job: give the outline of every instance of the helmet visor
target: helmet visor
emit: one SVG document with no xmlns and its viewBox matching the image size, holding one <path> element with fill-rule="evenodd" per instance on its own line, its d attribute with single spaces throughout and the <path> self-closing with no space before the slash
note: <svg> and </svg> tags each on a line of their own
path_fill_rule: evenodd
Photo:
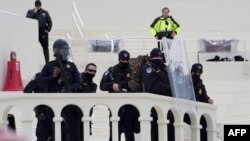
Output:
<svg viewBox="0 0 250 141">
<path fill-rule="evenodd" d="M 54 48 L 54 52 L 55 56 L 59 55 L 62 59 L 64 61 L 68 61 L 72 62 L 73 60 L 73 56 L 70 48 L 62 49 Z"/>
</svg>

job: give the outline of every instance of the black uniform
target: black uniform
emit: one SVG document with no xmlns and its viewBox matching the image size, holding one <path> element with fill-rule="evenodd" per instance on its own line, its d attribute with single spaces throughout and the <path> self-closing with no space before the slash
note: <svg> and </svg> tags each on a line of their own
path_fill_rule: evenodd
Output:
<svg viewBox="0 0 250 141">
<path fill-rule="evenodd" d="M 104 74 L 101 81 L 100 86 L 100 90 L 105 91 L 114 92 L 113 88 L 113 84 L 115 83 L 119 85 L 119 89 L 121 93 L 131 92 L 130 88 L 128 87 L 128 83 L 131 79 L 131 75 L 132 71 L 130 66 L 129 63 L 122 63 L 120 60 L 127 60 L 127 62 L 130 58 L 130 56 L 128 52 L 123 50 L 119 53 L 119 64 L 109 68 Z M 125 135 L 126 141 L 134 141 L 134 133 L 139 133 L 140 131 L 139 123 L 138 121 L 139 113 L 136 108 L 130 105 L 126 105 L 122 107 L 121 107 L 119 111 L 118 116 L 120 117 L 119 126 L 119 141 L 121 133 L 125 133 Z"/>
<path fill-rule="evenodd" d="M 168 75 L 167 69 L 165 65 L 162 63 L 157 65 L 151 61 L 143 65 L 142 70 L 142 81 L 144 86 L 145 92 L 154 93 L 152 94 L 157 94 L 165 96 L 172 96 Z M 151 109 L 151 116 L 153 119 L 151 122 L 151 140 L 156 141 L 158 141 L 158 133 L 157 114 L 154 108 L 152 111 Z"/>
<path fill-rule="evenodd" d="M 92 78 L 89 78 L 87 74 L 84 72 L 80 75 L 81 77 L 81 81 L 80 92 L 89 93 L 95 93 L 97 89 L 97 84 L 93 82 Z"/>
<path fill-rule="evenodd" d="M 34 77 L 25 87 L 23 91 L 25 93 L 34 93 L 32 92 L 36 93 L 43 92 L 45 89 L 42 88 L 39 82 L 40 73 L 37 73 Z"/>
<path fill-rule="evenodd" d="M 39 81 L 44 84 L 47 84 L 47 91 L 45 92 L 51 93 L 55 93 L 62 92 L 63 89 L 65 89 L 64 84 L 64 82 L 59 82 L 63 80 L 62 79 L 60 75 L 58 77 L 54 78 L 53 77 L 53 71 L 55 67 L 59 67 L 59 65 L 56 60 L 54 61 L 48 62 L 44 67 L 41 72 L 40 79 Z M 65 70 L 65 74 L 68 81 L 69 87 L 69 91 L 72 92 L 77 92 L 80 86 L 80 76 L 76 66 L 74 63 L 66 61 L 67 62 L 63 61 L 63 66 Z"/>
<path fill-rule="evenodd" d="M 42 70 L 41 73 L 39 80 L 40 83 L 47 84 L 47 92 L 51 93 L 64 92 L 70 93 L 71 92 L 78 92 L 78 91 L 80 87 L 80 75 L 75 64 L 73 62 L 69 62 L 70 58 L 70 48 L 68 44 L 65 40 L 61 39 L 57 39 L 59 40 L 56 40 L 53 46 L 54 55 L 56 58 L 55 60 L 47 63 Z M 81 119 L 82 115 L 81 110 L 77 107 L 73 105 L 68 105 L 68 106 L 64 108 L 62 112 L 62 116 L 64 119 L 64 121 L 62 125 L 62 140 L 65 141 L 80 141 L 82 138 L 82 124 Z M 53 77 L 53 73 L 55 73 L 54 75 Z"/>
<path fill-rule="evenodd" d="M 45 60 L 47 63 L 49 60 L 49 52 L 48 48 L 49 44 L 49 39 L 48 32 L 50 32 L 52 27 L 52 21 L 49 14 L 46 10 L 42 9 L 38 11 L 35 14 L 34 9 L 28 10 L 26 17 L 38 20 L 39 28 L 39 41 L 41 45 L 43 48 Z"/>
<path fill-rule="evenodd" d="M 193 85 L 196 98 L 196 101 L 208 103 L 209 98 L 210 99 L 207 94 L 205 86 L 203 83 L 201 78 L 200 77 L 200 76 L 203 72 L 203 68 L 202 64 L 196 63 L 197 64 L 193 64 L 191 69 L 192 77 Z"/>
<path fill-rule="evenodd" d="M 119 111 L 118 116 L 120 117 L 119 126 L 119 135 L 121 135 L 121 133 L 125 133 L 125 135 L 126 141 L 133 141 L 135 140 L 134 135 L 134 133 L 139 133 L 140 131 L 140 122 L 138 120 L 139 116 L 140 116 L 138 111 L 134 106 L 130 105 L 126 105 L 122 107 L 121 107 Z M 119 141 L 120 141 L 120 137 L 119 136 Z"/>
<path fill-rule="evenodd" d="M 194 90 L 196 98 L 197 101 L 202 102 L 208 103 L 208 100 L 209 98 L 207 94 L 205 86 L 200 78 L 193 78 L 193 82 Z"/>
<path fill-rule="evenodd" d="M 143 65 L 140 71 L 143 88 L 145 92 L 161 95 L 166 96 L 172 96 L 169 80 L 167 69 L 167 67 L 163 62 L 162 57 L 163 55 L 160 49 L 156 48 L 154 48 L 150 53 L 150 60 Z M 157 125 L 158 116 L 156 111 L 155 108 L 152 108 L 151 111 L 151 116 L 153 119 L 151 122 L 151 140 L 154 141 L 158 141 L 158 123 Z"/>
<path fill-rule="evenodd" d="M 41 74 L 39 78 L 39 82 L 44 86 L 42 87 L 46 87 L 46 90 L 42 92 L 53 93 L 62 92 L 66 92 L 62 90 L 65 89 L 64 86 L 63 81 L 60 85 L 58 82 L 61 78 L 60 75 L 54 79 L 52 75 L 54 67 L 58 66 L 59 65 L 55 61 L 51 61 L 46 64 L 42 70 Z M 65 133 L 65 136 L 64 141 L 81 141 L 80 140 L 81 131 L 78 130 L 80 130 L 82 125 L 77 123 L 81 122 L 81 119 L 69 120 L 65 117 L 65 124 L 62 125 L 62 132 Z M 64 65 L 68 80 L 69 84 L 70 92 L 77 92 L 80 86 L 80 78 L 79 73 L 74 63 L 68 62 L 66 62 L 62 65 Z M 49 134 L 52 130 L 53 129 L 51 125 L 53 123 L 52 119 L 45 120 L 39 120 L 39 117 L 38 119 L 37 130 L 36 134 L 37 134 L 38 141 L 48 141 L 43 139 L 51 134 Z M 63 117 L 66 115 L 71 115 L 72 112 L 63 112 Z M 70 137 L 73 137 L 72 140 L 69 140 Z M 73 126 L 75 126 L 73 128 L 69 128 Z M 79 137 L 79 140 L 75 139 Z M 75 131 L 79 131 L 80 132 L 75 132 Z M 79 136 L 76 136 L 76 134 L 79 135 Z M 47 116 L 46 114 L 43 115 Z M 67 140 L 65 140 L 66 137 Z"/>
<path fill-rule="evenodd" d="M 128 85 L 129 80 L 131 80 L 131 75 L 132 71 L 130 67 L 130 66 L 126 68 L 122 68 L 120 64 L 118 64 L 114 66 L 109 68 L 108 71 L 105 72 L 102 78 L 100 85 L 100 89 L 103 91 L 105 91 L 114 92 L 112 87 L 114 83 L 115 83 L 119 84 L 120 88 L 120 92 L 129 92 L 131 91 Z"/>
<path fill-rule="evenodd" d="M 150 61 L 150 62 L 143 65 L 142 70 L 142 81 L 144 85 L 145 91 L 146 92 L 162 95 L 167 96 L 172 96 L 169 80 L 167 69 L 167 68 L 163 63 L 157 64 L 152 61 Z"/>
<path fill-rule="evenodd" d="M 36 114 L 37 119 L 38 119 L 36 131 L 37 141 L 53 141 L 54 139 L 54 127 L 53 120 L 54 114 L 52 110 L 48 107 L 44 105 L 37 106 L 34 110 Z"/>
<path fill-rule="evenodd" d="M 200 76 L 203 72 L 203 68 L 202 64 L 197 63 L 193 65 L 191 69 L 192 74 L 192 78 L 194 90 L 196 98 L 196 101 L 207 103 L 208 103 L 209 98 L 210 99 L 207 94 L 205 86 L 203 83 L 202 78 L 201 80 Z M 206 120 L 204 116 L 202 116 L 200 122 L 200 123 L 202 126 L 200 140 L 203 141 L 207 141 L 207 134 L 206 130 L 207 126 Z M 195 72 L 197 73 L 194 73 Z"/>
</svg>

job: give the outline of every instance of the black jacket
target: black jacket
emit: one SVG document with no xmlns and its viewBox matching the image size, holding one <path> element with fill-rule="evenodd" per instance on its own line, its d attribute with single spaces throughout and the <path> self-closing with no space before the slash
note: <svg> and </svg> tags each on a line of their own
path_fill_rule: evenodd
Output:
<svg viewBox="0 0 250 141">
<path fill-rule="evenodd" d="M 193 81 L 194 90 L 196 98 L 196 101 L 207 103 L 208 103 L 208 100 L 209 98 L 206 91 L 205 85 L 203 84 L 202 79 L 198 78 L 192 77 Z"/>
<path fill-rule="evenodd" d="M 120 88 L 120 92 L 131 92 L 131 91 L 128 86 L 128 83 L 131 79 L 131 75 L 132 71 L 130 66 L 124 69 L 121 68 L 119 64 L 118 64 L 114 66 L 109 68 L 104 74 L 101 81 L 100 85 L 100 89 L 103 91 L 105 91 L 114 92 L 112 86 L 113 88 L 113 84 L 115 83 L 119 84 Z"/>
<path fill-rule="evenodd" d="M 152 62 L 150 62 L 143 65 L 141 75 L 142 73 L 142 81 L 146 92 L 162 95 L 167 96 L 172 96 L 169 80 L 167 69 L 167 68 L 162 62 L 162 65 L 161 66 L 157 65 Z"/>
<path fill-rule="evenodd" d="M 32 92 L 37 93 L 42 92 L 41 88 L 39 86 L 39 80 L 38 82 L 40 75 L 40 73 L 37 73 L 34 77 L 25 87 L 23 91 L 25 93 L 34 93 Z"/>
<path fill-rule="evenodd" d="M 86 77 L 86 73 L 84 72 L 80 74 L 81 78 L 81 81 L 80 92 L 87 93 L 96 93 L 97 88 L 97 84 L 95 83 L 91 80 L 90 80 Z"/>
<path fill-rule="evenodd" d="M 55 67 L 59 67 L 60 68 L 57 62 L 55 61 L 51 61 L 46 64 L 42 70 L 41 73 L 39 80 L 40 83 L 48 85 L 47 86 L 47 91 L 45 92 L 52 92 L 50 93 L 57 92 L 61 92 L 61 91 L 64 87 L 64 86 L 63 82 L 59 84 L 59 79 L 62 79 L 60 73 L 58 77 L 54 78 L 53 77 L 53 71 Z M 70 92 L 76 92 L 79 90 L 80 86 L 80 75 L 75 64 L 71 62 L 65 62 L 64 61 L 63 66 L 67 75 L 66 77 L 68 81 Z"/>
<path fill-rule="evenodd" d="M 34 11 L 34 9 L 31 9 L 30 11 L 29 9 L 26 15 L 27 18 L 30 18 L 38 20 L 39 28 L 39 32 L 43 32 L 47 31 L 50 32 L 52 27 L 52 22 L 51 18 L 49 14 L 46 10 L 42 9 L 39 12 L 38 10 L 36 14 Z"/>
</svg>

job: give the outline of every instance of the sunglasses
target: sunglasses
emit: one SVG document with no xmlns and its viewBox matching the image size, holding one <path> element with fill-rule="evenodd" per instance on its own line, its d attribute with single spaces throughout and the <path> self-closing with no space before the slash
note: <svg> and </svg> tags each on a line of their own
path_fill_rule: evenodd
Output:
<svg viewBox="0 0 250 141">
<path fill-rule="evenodd" d="M 91 72 L 96 73 L 96 70 L 88 69 L 87 71 Z"/>
</svg>

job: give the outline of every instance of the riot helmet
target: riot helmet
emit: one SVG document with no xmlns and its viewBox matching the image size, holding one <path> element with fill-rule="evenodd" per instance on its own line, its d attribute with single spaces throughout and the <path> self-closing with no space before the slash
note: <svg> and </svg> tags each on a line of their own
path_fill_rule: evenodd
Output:
<svg viewBox="0 0 250 141">
<path fill-rule="evenodd" d="M 66 41 L 63 39 L 58 39 L 54 42 L 53 46 L 53 50 L 55 58 L 56 57 L 60 56 L 63 61 L 72 61 L 73 58 L 72 57 L 71 49 L 70 48 L 67 42 L 68 41 Z"/>
</svg>

